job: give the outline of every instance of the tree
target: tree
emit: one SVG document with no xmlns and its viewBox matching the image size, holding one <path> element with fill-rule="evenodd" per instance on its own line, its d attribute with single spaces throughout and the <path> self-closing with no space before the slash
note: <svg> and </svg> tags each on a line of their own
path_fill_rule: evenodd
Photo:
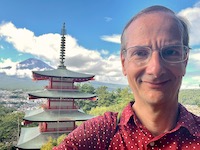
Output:
<svg viewBox="0 0 200 150">
<path fill-rule="evenodd" d="M 97 101 L 85 100 L 77 100 L 76 102 L 78 106 L 82 109 L 84 109 L 82 110 L 86 112 L 90 110 L 92 110 L 90 109 L 97 106 Z M 78 85 L 81 92 L 90 93 L 94 94 L 95 93 L 95 89 L 92 85 L 88 84 L 81 84 L 79 85 Z"/>
<path fill-rule="evenodd" d="M 66 136 L 66 134 L 62 134 L 62 135 L 57 138 L 58 139 L 54 139 L 51 137 L 49 137 L 47 142 L 41 147 L 41 150 L 52 150 L 53 147 L 58 145 L 63 141 Z"/>
<path fill-rule="evenodd" d="M 106 107 L 111 105 L 115 103 L 115 95 L 112 93 L 114 92 L 110 92 L 106 89 L 109 89 L 105 86 L 100 86 L 102 87 L 97 88 L 96 93 L 98 96 L 98 102 L 97 106 L 101 107 L 102 106 L 106 106 Z"/>
<path fill-rule="evenodd" d="M 24 114 L 25 113 L 19 112 L 15 112 L 15 109 L 11 108 L 7 108 L 3 106 L 0 106 L 0 139 L 0 149 L 3 150 L 7 150 L 14 149 L 13 146 L 13 142 L 17 142 L 18 138 L 19 131 L 17 130 L 19 129 L 18 126 L 21 121 L 22 123 L 22 121 Z"/>
<path fill-rule="evenodd" d="M 49 137 L 48 142 L 44 144 L 41 148 L 41 150 L 52 150 L 53 147 L 57 145 L 57 144 L 56 140 L 51 137 Z"/>
<path fill-rule="evenodd" d="M 57 145 L 58 145 L 64 140 L 67 135 L 65 134 L 63 134 L 57 138 Z"/>
<path fill-rule="evenodd" d="M 97 115 L 96 116 L 104 114 L 107 111 L 117 112 L 120 114 L 118 115 L 119 117 L 123 109 L 129 102 L 134 100 L 133 95 L 130 88 L 129 87 L 125 87 L 127 88 L 121 89 L 120 88 L 115 91 L 111 92 L 110 94 L 114 96 L 111 98 L 115 98 L 111 101 L 112 103 L 110 105 L 106 106 L 101 106 L 94 108 L 91 109 L 88 113 L 93 115 Z M 104 95 L 102 94 L 107 91 L 105 91 L 105 87 L 103 87 L 103 91 L 101 87 L 101 91 L 103 93 L 99 93 L 101 98 L 101 94 L 104 96 L 102 96 L 106 101 L 106 97 L 108 101 L 110 99 L 108 98 Z"/>
</svg>

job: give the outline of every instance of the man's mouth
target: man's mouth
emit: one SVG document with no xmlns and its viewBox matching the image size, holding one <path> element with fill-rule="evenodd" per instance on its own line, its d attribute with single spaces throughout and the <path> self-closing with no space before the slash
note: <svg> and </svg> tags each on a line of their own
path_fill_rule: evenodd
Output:
<svg viewBox="0 0 200 150">
<path fill-rule="evenodd" d="M 166 80 L 162 81 L 141 81 L 151 88 L 160 88 L 165 86 L 169 81 L 170 80 Z"/>
</svg>

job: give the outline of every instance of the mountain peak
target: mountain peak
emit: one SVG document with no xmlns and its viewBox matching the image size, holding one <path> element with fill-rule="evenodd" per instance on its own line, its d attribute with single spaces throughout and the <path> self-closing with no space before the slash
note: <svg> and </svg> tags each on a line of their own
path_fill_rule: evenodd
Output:
<svg viewBox="0 0 200 150">
<path fill-rule="evenodd" d="M 40 60 L 35 58 L 30 58 L 28 59 L 23 61 L 17 64 L 17 69 L 30 69 L 31 70 L 36 68 L 41 69 L 54 69 L 52 67 Z"/>
</svg>

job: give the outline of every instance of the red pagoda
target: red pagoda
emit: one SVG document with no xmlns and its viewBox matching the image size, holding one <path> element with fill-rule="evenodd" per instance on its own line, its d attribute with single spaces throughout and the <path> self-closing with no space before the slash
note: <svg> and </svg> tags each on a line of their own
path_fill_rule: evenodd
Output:
<svg viewBox="0 0 200 150">
<path fill-rule="evenodd" d="M 62 28 L 61 39 L 60 60 L 60 64 L 57 69 L 42 71 L 33 71 L 33 80 L 49 80 L 49 86 L 48 84 L 42 92 L 29 93 L 29 99 L 45 99 L 46 103 L 42 105 L 40 109 L 33 110 L 25 112 L 24 125 L 27 125 L 34 122 L 38 122 L 40 126 L 34 127 L 25 127 L 21 128 L 20 139 L 19 137 L 18 143 L 16 147 L 19 149 L 39 149 L 47 142 L 49 137 L 56 138 L 63 134 L 67 134 L 76 128 L 75 121 L 85 121 L 92 118 L 93 116 L 86 114 L 78 108 L 75 104 L 75 100 L 96 100 L 96 95 L 94 94 L 84 93 L 79 90 L 75 83 L 89 81 L 94 79 L 94 75 L 87 74 L 75 72 L 68 70 L 64 64 L 65 48 L 65 23 Z"/>
</svg>

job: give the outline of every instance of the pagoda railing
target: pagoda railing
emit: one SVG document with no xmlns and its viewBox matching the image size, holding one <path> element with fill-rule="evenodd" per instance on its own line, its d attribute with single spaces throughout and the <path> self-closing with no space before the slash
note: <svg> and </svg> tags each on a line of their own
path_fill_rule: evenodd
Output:
<svg viewBox="0 0 200 150">
<path fill-rule="evenodd" d="M 42 108 L 47 109 L 80 109 L 76 106 L 50 106 L 50 107 L 45 104 L 42 104 Z"/>
<path fill-rule="evenodd" d="M 77 126 L 73 127 L 69 127 L 57 128 L 52 128 L 48 129 L 43 126 L 39 126 L 40 130 L 40 132 L 54 132 L 61 131 L 65 131 L 69 132 L 75 129 Z"/>
<path fill-rule="evenodd" d="M 78 90 L 78 86 L 55 86 L 51 87 L 49 86 L 45 86 L 46 89 L 51 90 Z"/>
</svg>

